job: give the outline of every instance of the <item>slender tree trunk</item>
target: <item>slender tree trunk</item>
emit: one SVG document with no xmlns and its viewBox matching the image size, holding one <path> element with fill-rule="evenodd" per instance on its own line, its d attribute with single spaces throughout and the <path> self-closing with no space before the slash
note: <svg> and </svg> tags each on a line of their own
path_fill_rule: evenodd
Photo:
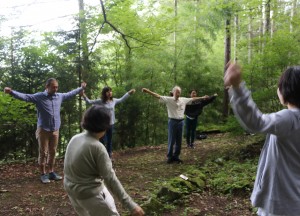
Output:
<svg viewBox="0 0 300 216">
<path fill-rule="evenodd" d="M 296 8 L 297 8 L 297 0 L 293 0 L 292 9 L 291 7 L 290 22 L 290 31 L 292 34 L 293 30 L 293 26 L 294 28 L 293 21 L 294 17 Z"/>
<path fill-rule="evenodd" d="M 178 5 L 178 1 L 176 0 L 174 0 L 174 13 L 175 19 L 174 36 L 174 66 L 173 70 L 174 80 L 175 85 L 177 82 L 177 15 Z"/>
<path fill-rule="evenodd" d="M 80 86 L 84 76 L 87 72 L 89 69 L 89 63 L 88 58 L 89 54 L 88 52 L 87 35 L 86 22 L 84 4 L 84 0 L 78 0 L 79 6 L 79 55 L 78 70 L 79 86 Z M 80 124 L 82 113 L 82 101 L 80 96 L 79 99 L 79 126 Z M 82 130 L 80 126 L 80 131 Z"/>
<path fill-rule="evenodd" d="M 230 22 L 231 17 L 229 14 L 227 18 L 225 21 L 225 43 L 224 68 L 224 74 L 226 71 L 226 66 L 229 61 L 230 61 L 231 53 L 231 39 Z M 229 100 L 228 89 L 224 88 L 223 108 L 223 115 L 225 118 L 228 117 L 229 113 Z"/>
<path fill-rule="evenodd" d="M 237 55 L 237 48 L 238 36 L 239 20 L 238 15 L 235 15 L 234 18 L 234 43 L 233 48 L 234 46 L 234 52 L 233 57 L 236 62 L 238 58 Z"/>
<path fill-rule="evenodd" d="M 248 64 L 252 63 L 251 62 L 252 56 L 252 15 L 249 16 L 248 32 Z M 251 11 L 250 12 L 251 14 Z"/>
</svg>

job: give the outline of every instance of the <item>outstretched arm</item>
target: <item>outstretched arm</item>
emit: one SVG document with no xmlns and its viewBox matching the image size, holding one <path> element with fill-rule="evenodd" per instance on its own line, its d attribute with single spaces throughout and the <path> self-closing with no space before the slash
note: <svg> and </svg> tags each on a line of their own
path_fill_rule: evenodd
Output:
<svg viewBox="0 0 300 216">
<path fill-rule="evenodd" d="M 209 98 L 209 96 L 207 95 L 200 97 L 193 97 L 193 101 L 198 100 L 204 100 Z"/>
<path fill-rule="evenodd" d="M 146 88 L 142 88 L 142 92 L 148 93 L 149 94 L 153 96 L 154 97 L 159 99 L 161 96 L 158 94 L 154 92 L 153 92 Z"/>
<path fill-rule="evenodd" d="M 38 99 L 37 98 L 35 95 L 36 94 L 27 94 L 21 93 L 11 89 L 10 87 L 5 87 L 4 90 L 5 93 L 8 94 L 12 95 L 14 98 L 28 102 L 36 103 Z"/>
</svg>

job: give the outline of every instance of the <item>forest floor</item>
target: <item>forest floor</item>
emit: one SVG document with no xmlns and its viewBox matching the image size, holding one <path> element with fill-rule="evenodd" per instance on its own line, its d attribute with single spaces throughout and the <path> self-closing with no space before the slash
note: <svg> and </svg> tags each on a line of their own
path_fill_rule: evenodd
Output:
<svg viewBox="0 0 300 216">
<path fill-rule="evenodd" d="M 186 148 L 184 141 L 181 154 L 181 159 L 185 162 L 182 164 L 167 164 L 166 160 L 167 144 L 157 146 L 137 147 L 137 148 L 114 152 L 113 157 L 113 166 L 118 177 L 128 193 L 138 204 L 142 204 L 148 200 L 158 189 L 162 182 L 181 174 L 190 166 L 202 166 L 206 160 L 210 160 L 217 154 L 227 154 L 234 150 L 240 143 L 251 142 L 253 136 L 241 136 L 235 137 L 219 133 L 221 134 L 209 134 L 207 139 L 201 140 L 197 140 L 195 149 Z M 58 216 L 62 215 L 69 216 L 76 215 L 63 188 L 62 181 L 54 182 L 47 184 L 42 184 L 39 179 L 38 168 L 36 162 L 0 164 L 0 215 L 10 216 L 23 215 L 37 215 Z M 159 214 L 163 216 L 191 216 L 195 215 L 204 216 L 246 216 L 255 215 L 249 200 L 250 195 L 249 193 L 233 195 L 220 195 L 206 189 L 201 193 L 192 193 L 186 196 L 183 204 L 177 205 L 170 207 L 168 211 Z M 57 173 L 63 174 L 63 159 L 58 159 L 56 166 Z M 120 205 L 116 200 L 117 207 L 122 215 L 129 215 Z"/>
</svg>

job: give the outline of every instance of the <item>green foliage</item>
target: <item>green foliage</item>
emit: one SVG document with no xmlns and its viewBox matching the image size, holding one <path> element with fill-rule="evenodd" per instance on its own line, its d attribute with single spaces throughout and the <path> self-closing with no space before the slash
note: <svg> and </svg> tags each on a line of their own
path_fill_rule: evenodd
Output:
<svg viewBox="0 0 300 216">
<path fill-rule="evenodd" d="M 8 160 L 12 159 L 14 160 L 19 159 L 23 159 L 25 155 L 35 155 L 37 150 L 36 143 L 34 139 L 34 133 L 36 126 L 36 119 L 35 115 L 34 106 L 30 104 L 20 101 L 14 99 L 10 96 L 0 92 L 0 122 L 3 122 L 0 126 L 1 131 L 0 136 L 0 159 L 5 158 Z"/>
<path fill-rule="evenodd" d="M 167 0 L 160 1 L 150 0 L 146 2 L 133 0 L 121 1 L 105 1 L 104 5 L 107 19 L 119 32 L 107 23 L 105 23 L 101 7 L 85 7 L 87 39 L 84 45 L 80 39 L 81 31 L 77 30 L 78 18 L 74 19 L 75 30 L 68 32 L 47 32 L 42 35 L 43 39 L 39 41 L 35 38 L 30 37 L 30 31 L 16 30 L 11 37 L 0 38 L 0 87 L 10 86 L 21 92 L 32 93 L 44 90 L 45 80 L 50 77 L 58 78 L 61 92 L 65 92 L 79 86 L 80 78 L 88 83 L 86 93 L 91 98 L 99 98 L 101 89 L 107 85 L 113 88 L 114 95 L 119 97 L 132 88 L 138 92 L 116 108 L 117 123 L 114 138 L 115 149 L 147 145 L 158 145 L 167 140 L 167 114 L 166 107 L 159 104 L 157 100 L 139 92 L 144 87 L 166 96 L 175 84 L 183 89 L 182 96 L 188 96 L 189 89 L 197 89 L 200 96 L 217 93 L 219 96 L 216 101 L 207 107 L 199 118 L 199 130 L 203 131 L 209 128 L 240 133 L 244 131 L 233 116 L 223 120 L 223 111 L 224 35 L 224 19 L 230 19 L 232 38 L 236 43 L 231 58 L 237 58 L 244 67 L 244 78 L 262 112 L 273 112 L 282 108 L 277 99 L 276 92 L 278 78 L 286 66 L 299 64 L 300 44 L 299 16 L 291 17 L 291 1 L 279 2 L 271 2 L 273 32 L 262 33 L 261 29 L 262 17 L 261 2 L 255 0 L 243 1 L 179 1 L 175 16 L 174 4 Z M 63 105 L 61 114 L 62 120 L 60 149 L 58 153 L 63 154 L 66 145 L 71 136 L 79 132 L 79 123 L 84 106 L 76 99 L 67 102 Z M 26 109 L 19 106 L 13 107 L 9 104 L 8 109 L 13 111 L 8 116 L 2 117 L 4 122 L 20 118 L 28 128 L 33 128 L 24 115 L 17 116 L 18 109 Z M 4 133 L 9 133 L 11 137 L 19 137 L 25 139 L 24 133 L 19 132 L 16 134 L 6 128 Z M 238 27 L 234 26 L 234 17 L 239 18 Z M 87 50 L 81 50 L 88 44 L 88 56 L 83 56 Z M 33 129 L 29 129 L 27 133 L 34 137 Z M 252 32 L 248 31 L 251 22 Z M 248 33 L 252 33 L 250 41 Z M 251 49 L 251 59 L 248 53 Z"/>
<path fill-rule="evenodd" d="M 257 160 L 247 160 L 242 162 L 236 161 L 224 161 L 224 163 L 220 163 L 219 161 L 211 162 L 207 163 L 204 168 L 208 176 L 207 181 L 207 187 L 218 193 L 227 194 L 243 194 L 248 193 L 252 190 L 254 179 L 255 181 L 256 166 L 252 165 L 257 163 Z"/>
</svg>

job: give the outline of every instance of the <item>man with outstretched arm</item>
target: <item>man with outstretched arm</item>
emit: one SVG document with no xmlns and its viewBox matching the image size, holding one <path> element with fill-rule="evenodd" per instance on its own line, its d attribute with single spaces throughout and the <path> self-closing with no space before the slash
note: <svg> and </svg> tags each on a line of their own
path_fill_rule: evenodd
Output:
<svg viewBox="0 0 300 216">
<path fill-rule="evenodd" d="M 40 92 L 33 94 L 27 94 L 21 93 L 11 89 L 10 87 L 5 87 L 4 92 L 12 96 L 17 99 L 36 104 L 37 114 L 37 124 L 36 137 L 38 141 L 39 147 L 39 152 L 38 161 L 41 174 L 40 178 L 42 183 L 50 183 L 50 180 L 60 180 L 63 178 L 54 172 L 54 168 L 56 151 L 59 138 L 59 130 L 61 123 L 60 113 L 61 107 L 62 102 L 73 97 L 83 91 L 86 86 L 85 82 L 81 82 L 81 87 L 66 93 L 58 93 L 58 81 L 54 78 L 49 78 L 46 82 L 45 88 L 45 92 Z M 46 167 L 46 163 L 48 166 L 48 173 Z"/>
</svg>

